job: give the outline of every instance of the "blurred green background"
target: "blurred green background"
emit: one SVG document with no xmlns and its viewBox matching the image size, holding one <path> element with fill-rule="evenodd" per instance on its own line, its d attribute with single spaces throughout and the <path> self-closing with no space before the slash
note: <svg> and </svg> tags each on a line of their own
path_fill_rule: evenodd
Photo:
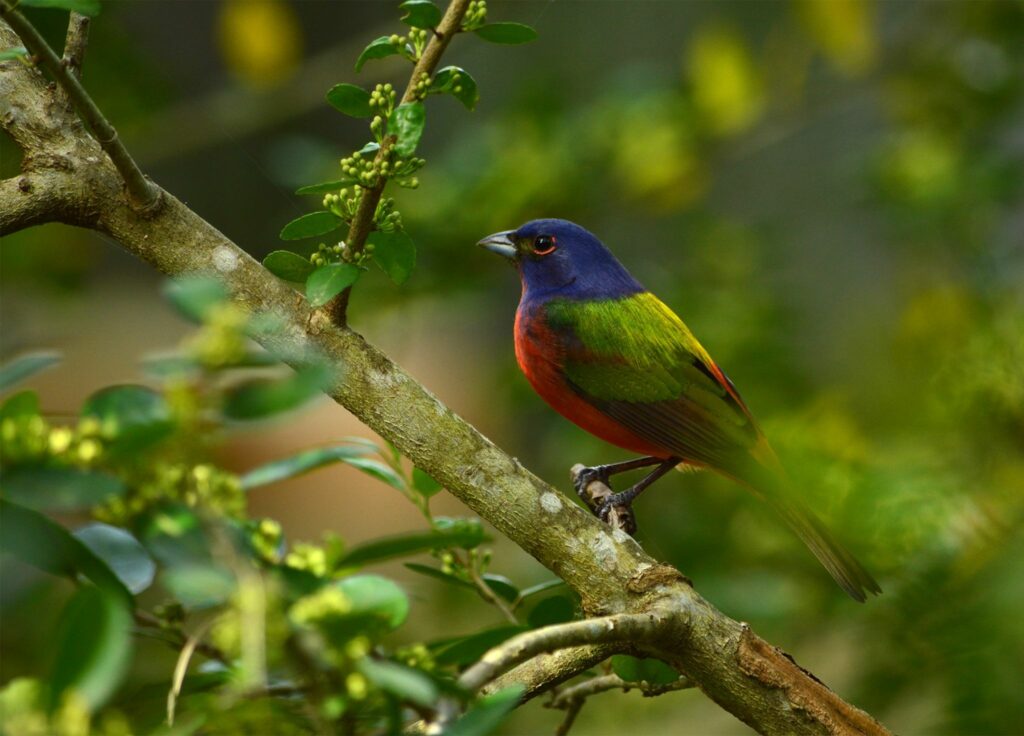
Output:
<svg viewBox="0 0 1024 736">
<path fill-rule="evenodd" d="M 533 394 L 515 366 L 510 330 L 519 288 L 514 273 L 472 245 L 483 235 L 538 217 L 568 217 L 598 234 L 637 277 L 679 313 L 737 385 L 796 479 L 879 579 L 886 593 L 862 607 L 850 602 L 788 532 L 739 487 L 711 475 L 673 475 L 637 503 L 641 542 L 652 555 L 680 567 L 711 602 L 787 651 L 844 696 L 902 734 L 1024 734 L 1024 539 L 1024 3 L 831 0 L 780 2 L 493 2 L 489 17 L 533 24 L 539 41 L 507 48 L 459 37 L 443 59 L 472 72 L 482 99 L 471 115 L 449 97 L 430 100 L 419 189 L 395 195 L 420 252 L 417 272 L 399 289 L 375 269 L 354 292 L 351 322 L 453 408 L 540 475 L 569 492 L 568 466 L 621 460 L 622 454 L 561 420 Z M 337 160 L 364 142 L 362 123 L 341 116 L 323 103 L 323 92 L 336 81 L 404 83 L 408 68 L 395 58 L 371 63 L 357 76 L 351 65 L 368 39 L 400 30 L 393 3 L 314 1 L 105 2 L 85 63 L 85 82 L 149 175 L 258 258 L 277 248 L 280 226 L 317 205 L 290 193 L 299 185 L 337 177 Z M 0 253 L 0 347 L 5 358 L 29 348 L 58 348 L 67 356 L 60 368 L 33 379 L 48 413 L 68 413 L 101 385 L 139 378 L 138 358 L 176 343 L 187 329 L 160 297 L 161 277 L 92 233 L 49 225 L 5 238 Z M 351 542 L 420 525 L 412 505 L 349 468 L 338 467 L 251 495 L 251 513 L 280 519 L 290 537 L 314 539 L 332 529 Z M 749 731 L 694 690 L 651 699 L 611 693 L 591 699 L 575 727 L 579 734 L 737 734 Z M 3 586 L 0 679 L 44 672 L 51 643 L 38 611 L 56 594 L 28 572 L 7 570 Z M 285 425 L 235 436 L 220 449 L 220 463 L 239 471 L 313 444 L 367 431 L 337 406 L 324 401 Z M 395 569 L 415 600 L 409 637 L 429 638 L 475 628 L 496 613 L 470 597 Z M 494 569 L 519 581 L 541 581 L 547 574 L 513 545 L 497 543 Z M 501 727 L 505 734 L 552 732 L 560 716 L 532 702 Z M 63 35 L 64 14 L 40 10 L 31 16 L 56 44 Z M 153 646 L 140 680 L 173 663 L 173 653 Z M 0 140 L 0 175 L 17 172 L 19 152 Z M 460 513 L 457 501 L 438 497 L 439 510 Z"/>
</svg>

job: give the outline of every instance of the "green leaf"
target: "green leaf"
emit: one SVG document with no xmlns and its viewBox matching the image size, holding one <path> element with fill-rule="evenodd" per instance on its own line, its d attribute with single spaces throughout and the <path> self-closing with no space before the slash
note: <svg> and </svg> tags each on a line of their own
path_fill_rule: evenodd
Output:
<svg viewBox="0 0 1024 736">
<path fill-rule="evenodd" d="M 442 11 L 429 0 L 407 0 L 398 7 L 407 13 L 400 19 L 409 26 L 422 29 L 433 29 L 440 23 L 442 16 Z"/>
<path fill-rule="evenodd" d="M 69 512 L 89 509 L 116 495 L 122 495 L 126 490 L 124 483 L 117 478 L 102 472 L 61 466 L 23 466 L 4 471 L 0 477 L 5 497 L 28 508 L 58 512 Z"/>
<path fill-rule="evenodd" d="M 515 45 L 534 41 L 538 36 L 537 31 L 528 25 L 511 22 L 500 22 L 487 24 L 473 30 L 478 36 L 487 41 L 494 43 Z"/>
<path fill-rule="evenodd" d="M 539 628 L 544 626 L 567 622 L 573 620 L 575 616 L 575 606 L 572 600 L 565 596 L 553 596 L 540 601 L 530 612 L 527 618 L 528 625 L 533 628 Z"/>
<path fill-rule="evenodd" d="M 362 274 L 362 270 L 350 263 L 331 263 L 318 268 L 310 274 L 306 282 L 306 295 L 311 307 L 320 307 L 327 303 L 342 291 L 356 283 Z"/>
<path fill-rule="evenodd" d="M 388 36 L 382 36 L 371 42 L 363 51 L 357 60 L 354 71 L 359 72 L 368 60 L 383 58 L 400 53 L 400 49 L 393 44 Z"/>
<path fill-rule="evenodd" d="M 391 536 L 367 542 L 351 549 L 339 562 L 340 566 L 364 565 L 433 550 L 457 547 L 462 548 L 469 548 L 477 546 L 488 539 L 480 530 L 459 529 L 445 532 L 434 531 L 409 533 Z"/>
<path fill-rule="evenodd" d="M 0 51 L 0 61 L 4 61 L 27 57 L 28 53 L 26 48 L 22 46 L 14 46 Z"/>
<path fill-rule="evenodd" d="M 315 267 L 307 258 L 291 251 L 279 250 L 272 252 L 265 257 L 262 263 L 272 274 L 284 280 L 297 283 L 304 283 Z"/>
<path fill-rule="evenodd" d="M 302 216 L 288 223 L 279 234 L 281 240 L 297 240 L 319 236 L 329 233 L 339 228 L 344 221 L 329 211 L 316 211 Z"/>
<path fill-rule="evenodd" d="M 388 122 L 388 132 L 395 135 L 397 139 L 393 149 L 399 157 L 410 157 L 415 151 L 422 135 L 425 122 L 425 106 L 420 102 L 400 104 L 392 113 Z"/>
<path fill-rule="evenodd" d="M 429 498 L 443 490 L 443 486 L 431 476 L 424 471 L 418 468 L 414 468 L 412 474 L 412 486 L 419 494 L 425 498 Z"/>
<path fill-rule="evenodd" d="M 375 261 L 394 283 L 401 285 L 407 280 L 415 266 L 416 260 L 416 245 L 405 231 L 387 232 L 375 231 L 368 236 L 367 242 L 374 245 L 373 256 Z"/>
<path fill-rule="evenodd" d="M 500 575 L 492 574 L 484 574 L 482 577 L 485 582 L 494 593 L 508 602 L 512 602 L 518 599 L 519 595 L 519 591 L 509 578 Z"/>
<path fill-rule="evenodd" d="M 450 665 L 461 666 L 476 663 L 488 650 L 529 629 L 524 626 L 507 625 L 486 630 L 448 643 L 441 649 L 435 653 L 435 660 L 438 665 L 445 666 Z"/>
<path fill-rule="evenodd" d="M 107 449 L 116 453 L 135 453 L 147 448 L 165 438 L 175 429 L 171 412 L 162 395 L 144 386 L 128 384 L 107 387 L 89 396 L 81 410 L 81 416 L 96 419 L 100 424 L 104 432 L 112 437 Z"/>
<path fill-rule="evenodd" d="M 226 288 L 218 280 L 208 277 L 183 277 L 169 281 L 164 290 L 165 295 L 184 316 L 196 322 L 200 322 L 204 319 L 211 309 L 224 302 L 229 298 Z"/>
<path fill-rule="evenodd" d="M 376 450 L 363 446 L 341 445 L 311 449 L 286 458 L 268 463 L 253 470 L 241 477 L 242 488 L 247 490 L 301 475 L 326 465 L 360 457 Z"/>
<path fill-rule="evenodd" d="M 651 658 L 638 658 L 627 655 L 614 655 L 611 659 L 611 666 L 614 673 L 627 682 L 645 682 L 651 685 L 666 685 L 674 682 L 679 679 L 680 673 L 670 666 L 660 660 Z"/>
<path fill-rule="evenodd" d="M 392 581 L 377 575 L 367 574 L 348 577 L 339 582 L 338 586 L 352 603 L 351 616 L 370 616 L 383 622 L 391 629 L 398 628 L 407 619 L 409 608 L 408 599 L 400 587 Z"/>
<path fill-rule="evenodd" d="M 230 572 L 218 565 L 189 564 L 169 568 L 161 574 L 161 583 L 176 599 L 189 609 L 203 609 L 218 606 L 228 601 L 236 588 L 236 580 Z"/>
<path fill-rule="evenodd" d="M 436 702 L 438 695 L 437 687 L 428 676 L 414 669 L 388 661 L 378 661 L 367 656 L 358 661 L 358 669 L 367 679 L 379 688 L 401 700 L 428 707 Z"/>
<path fill-rule="evenodd" d="M 156 565 L 139 541 L 130 533 L 122 529 L 101 523 L 95 523 L 79 528 L 74 532 L 74 536 L 93 552 L 98 557 L 105 562 L 132 594 L 138 594 L 150 586 L 155 575 Z"/>
<path fill-rule="evenodd" d="M 209 544 L 199 519 L 194 510 L 180 504 L 168 504 L 159 508 L 148 511 L 135 523 L 136 536 L 154 558 L 164 566 L 173 567 L 192 565 L 213 565 Z"/>
<path fill-rule="evenodd" d="M 468 109 L 472 111 L 479 100 L 479 91 L 476 82 L 472 76 L 462 68 L 455 66 L 448 66 L 437 72 L 427 92 L 438 94 L 443 93 L 450 93 Z"/>
<path fill-rule="evenodd" d="M 98 15 L 100 11 L 100 4 L 99 0 L 21 0 L 20 5 L 29 7 L 56 8 L 70 11 L 74 11 L 90 17 Z"/>
<path fill-rule="evenodd" d="M 111 595 L 121 600 L 129 608 L 133 606 L 133 600 L 130 592 L 106 564 L 65 528 L 38 512 L 0 498 L 0 549 L 33 566 L 55 575 L 73 577 L 80 574 Z"/>
<path fill-rule="evenodd" d="M 346 187 L 354 185 L 358 183 L 355 179 L 349 178 L 335 180 L 301 187 L 294 192 L 299 195 L 317 195 L 334 192 Z"/>
<path fill-rule="evenodd" d="M 564 581 L 559 579 L 552 579 L 524 589 L 520 592 L 520 598 L 524 600 L 534 595 L 566 584 Z"/>
<path fill-rule="evenodd" d="M 63 694 L 71 690 L 84 699 L 90 712 L 95 712 L 102 707 L 118 688 L 131 663 L 131 613 L 120 600 L 96 588 L 87 587 L 79 590 L 65 606 L 58 624 L 56 638 L 56 655 L 50 677 L 50 707 L 52 711 L 61 705 Z"/>
<path fill-rule="evenodd" d="M 485 736 L 493 732 L 505 718 L 520 702 L 525 692 L 525 687 L 520 684 L 516 684 L 479 699 L 463 716 L 456 721 L 444 732 L 445 736 Z"/>
<path fill-rule="evenodd" d="M 405 491 L 405 483 L 403 478 L 399 475 L 389 466 L 382 462 L 369 458 L 354 457 L 342 459 L 345 463 L 360 470 L 365 473 L 401 491 Z"/>
<path fill-rule="evenodd" d="M 474 586 L 469 582 L 447 573 L 442 570 L 430 566 L 417 563 L 404 563 L 404 567 L 413 572 L 442 581 L 443 582 L 467 589 L 473 590 Z"/>
<path fill-rule="evenodd" d="M 292 375 L 282 379 L 254 379 L 237 386 L 226 393 L 222 411 L 227 418 L 238 421 L 260 420 L 285 412 L 297 409 L 320 395 L 330 384 L 333 378 L 332 372 L 325 366 L 314 365 L 301 368 Z"/>
<path fill-rule="evenodd" d="M 347 83 L 342 83 L 334 86 L 326 94 L 327 101 L 340 112 L 355 118 L 365 118 L 372 116 L 372 109 L 370 104 L 371 94 L 361 87 Z"/>
<path fill-rule="evenodd" d="M 61 358 L 59 353 L 52 351 L 41 351 L 22 355 L 0 366 L 0 392 L 7 390 L 19 382 L 60 362 Z"/>
<path fill-rule="evenodd" d="M 14 419 L 33 416 L 40 414 L 40 405 L 38 395 L 34 390 L 23 390 L 8 397 L 0 407 L 0 419 Z"/>
</svg>

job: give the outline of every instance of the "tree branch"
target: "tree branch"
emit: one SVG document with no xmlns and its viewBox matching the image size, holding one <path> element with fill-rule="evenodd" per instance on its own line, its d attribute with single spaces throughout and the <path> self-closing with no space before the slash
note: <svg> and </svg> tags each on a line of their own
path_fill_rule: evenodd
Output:
<svg viewBox="0 0 1024 736">
<path fill-rule="evenodd" d="M 299 367 L 310 353 L 318 353 L 345 370 L 327 393 L 439 482 L 475 512 L 560 577 L 580 595 L 584 611 L 590 616 L 634 615 L 634 623 L 654 617 L 664 622 L 657 640 L 629 641 L 630 652 L 661 658 L 691 678 L 709 698 L 759 732 L 771 734 L 884 734 L 888 731 L 868 715 L 847 704 L 785 654 L 756 636 L 748 627 L 725 616 L 697 594 L 676 569 L 656 563 L 631 537 L 611 528 L 563 497 L 465 422 L 360 335 L 337 325 L 322 311 L 310 313 L 305 302 L 216 229 L 167 192 L 162 192 L 163 207 L 143 214 L 125 192 L 119 172 L 81 125 L 54 112 L 56 101 L 38 71 L 12 61 L 0 65 L 0 122 L 27 150 L 22 170 L 29 177 L 57 171 L 51 183 L 58 190 L 45 202 L 27 208 L 34 215 L 10 220 L 10 229 L 31 221 L 56 220 L 97 230 L 168 275 L 207 274 L 219 278 L 237 302 L 253 313 L 273 312 L 283 329 L 260 337 L 261 343 Z M 530 644 L 518 654 L 508 654 L 471 676 L 474 682 L 493 677 L 498 670 L 520 662 L 523 674 L 543 670 L 540 658 L 525 660 L 553 644 L 564 646 L 590 641 L 582 637 Z M 9 185 L 0 187 L 0 213 L 9 210 L 24 193 Z M 546 662 L 578 667 L 582 658 L 550 655 Z M 10 30 L 0 21 L 0 41 L 11 41 Z M 55 169 L 50 160 L 55 154 L 66 168 Z"/>
<path fill-rule="evenodd" d="M 88 36 L 90 25 L 90 17 L 72 11 L 70 14 L 62 62 L 73 77 L 77 79 L 81 78 L 85 54 L 88 43 Z"/>
<path fill-rule="evenodd" d="M 416 84 L 423 75 L 431 76 L 439 63 L 441 57 L 454 35 L 458 32 L 471 0 L 451 0 L 440 22 L 414 68 L 399 104 L 416 101 Z M 379 177 L 377 183 L 364 190 L 358 208 L 349 228 L 346 241 L 349 252 L 354 255 L 361 253 L 372 229 L 374 216 L 387 182 L 386 177 Z M 325 307 L 336 325 L 345 326 L 347 318 L 347 310 L 352 288 L 348 287 Z M 377 154 L 376 161 L 383 161 L 388 149 L 395 144 L 395 135 L 388 135 Z"/>
<path fill-rule="evenodd" d="M 524 687 L 523 702 L 531 699 L 569 680 L 622 650 L 622 645 L 601 644 L 565 648 L 549 653 L 544 653 L 524 662 L 495 678 L 481 688 L 481 694 L 489 694 L 506 688 L 514 684 L 518 684 Z"/>
<path fill-rule="evenodd" d="M 161 189 L 147 179 L 119 139 L 116 130 L 106 119 L 77 78 L 53 51 L 42 36 L 28 20 L 6 0 L 0 0 L 0 17 L 7 21 L 42 67 L 54 78 L 65 92 L 75 108 L 88 125 L 120 174 L 129 193 L 129 198 L 134 207 L 140 211 L 150 213 L 159 208 Z"/>
<path fill-rule="evenodd" d="M 627 692 L 634 689 L 638 690 L 646 697 L 653 697 L 676 691 L 695 688 L 695 682 L 684 676 L 674 682 L 664 685 L 652 685 L 645 682 L 629 682 L 614 674 L 610 674 L 591 678 L 567 688 L 559 693 L 551 702 L 550 707 L 564 709 L 593 695 L 612 690 L 620 690 Z"/>
</svg>

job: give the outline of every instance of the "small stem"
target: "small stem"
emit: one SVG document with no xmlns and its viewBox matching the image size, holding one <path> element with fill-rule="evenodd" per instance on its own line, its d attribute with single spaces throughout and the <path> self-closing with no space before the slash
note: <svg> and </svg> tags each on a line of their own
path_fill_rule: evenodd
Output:
<svg viewBox="0 0 1024 736">
<path fill-rule="evenodd" d="M 77 79 L 81 78 L 85 54 L 88 43 L 88 37 L 91 18 L 73 11 L 70 14 L 64 49 L 63 62 L 69 73 Z"/>
<path fill-rule="evenodd" d="M 580 711 L 585 703 L 585 699 L 576 699 L 567 706 L 565 715 L 555 732 L 555 736 L 566 736 L 571 729 Z"/>
<path fill-rule="evenodd" d="M 667 693 L 694 688 L 696 683 L 684 676 L 674 682 L 663 685 L 651 685 L 645 682 L 629 682 L 614 674 L 610 674 L 587 679 L 582 682 L 566 688 L 553 699 L 550 706 L 554 708 L 564 709 L 571 708 L 574 703 L 580 702 L 593 695 L 612 690 L 621 690 L 625 692 L 634 689 L 638 690 L 646 697 L 653 697 Z"/>
<path fill-rule="evenodd" d="M 412 102 L 416 100 L 416 83 L 423 74 L 432 75 L 452 38 L 460 30 L 461 22 L 468 8 L 470 0 L 452 0 L 425 49 L 415 65 L 400 104 Z M 345 241 L 350 253 L 354 256 L 361 253 L 373 226 L 373 218 L 387 182 L 382 175 L 372 187 L 364 189 L 359 206 L 352 221 Z M 345 326 L 347 322 L 347 309 L 351 291 L 350 286 L 325 306 L 333 323 L 339 326 Z M 395 135 L 387 135 L 375 159 L 381 162 L 396 140 Z"/>
<path fill-rule="evenodd" d="M 515 614 L 502 598 L 493 591 L 479 572 L 476 567 L 474 560 L 471 559 L 464 565 L 469 572 L 471 580 L 481 597 L 488 603 L 495 606 L 510 623 L 516 625 L 520 623 Z"/>
<path fill-rule="evenodd" d="M 110 158 L 124 182 L 134 209 L 145 214 L 155 212 L 162 200 L 161 189 L 147 179 L 118 137 L 116 130 L 106 119 L 77 78 L 55 53 L 35 27 L 7 0 L 0 0 L 0 16 L 5 19 L 37 60 L 39 65 L 47 71 L 64 90 L 76 110 L 92 131 L 97 141 Z"/>
</svg>

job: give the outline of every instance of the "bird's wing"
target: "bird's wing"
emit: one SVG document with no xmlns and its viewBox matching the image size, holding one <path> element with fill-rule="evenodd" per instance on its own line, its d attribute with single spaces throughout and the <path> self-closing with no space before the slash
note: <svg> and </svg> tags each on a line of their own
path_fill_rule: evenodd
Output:
<svg viewBox="0 0 1024 736">
<path fill-rule="evenodd" d="M 566 338 L 563 371 L 572 389 L 598 410 L 650 442 L 682 458 L 742 478 L 740 471 L 762 444 L 771 453 L 739 394 L 682 321 L 655 296 L 645 291 L 622 299 L 597 301 L 552 300 L 545 308 L 546 324 Z"/>
</svg>

